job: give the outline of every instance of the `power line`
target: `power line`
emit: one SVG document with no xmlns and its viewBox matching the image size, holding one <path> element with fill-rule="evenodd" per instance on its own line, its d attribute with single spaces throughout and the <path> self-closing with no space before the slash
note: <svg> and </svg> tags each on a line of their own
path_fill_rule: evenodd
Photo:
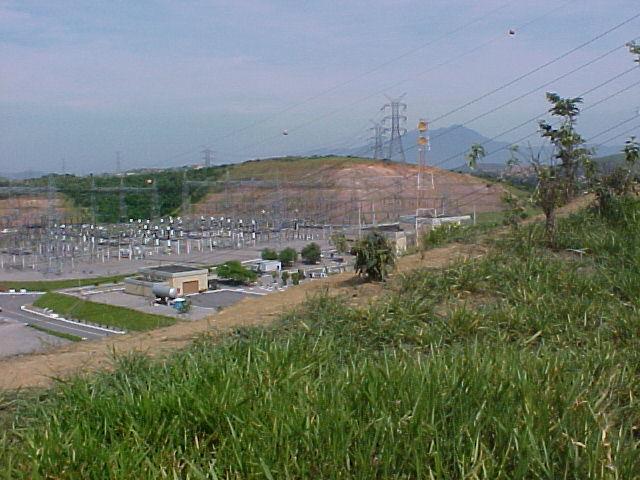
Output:
<svg viewBox="0 0 640 480">
<path fill-rule="evenodd" d="M 526 97 L 571 75 L 599 61 L 620 49 L 625 47 L 626 43 L 612 49 L 597 57 L 571 70 L 524 93 L 500 105 L 482 113 L 463 123 L 455 126 L 433 137 L 434 140 L 442 136 L 487 116 Z"/>
<path fill-rule="evenodd" d="M 591 44 L 640 17 L 640 12 L 619 23 L 594 37 L 547 62 L 486 93 L 431 120 L 432 123 L 436 122 L 451 115 L 496 93 L 505 89 L 514 84 L 551 65 L 563 59 L 581 49 Z"/>
<path fill-rule="evenodd" d="M 347 104 L 288 129 L 289 133 L 299 130 L 315 123 L 320 120 L 330 117 L 364 101 L 382 94 L 407 82 L 421 76 L 453 63 L 462 58 L 473 54 L 500 39 L 504 39 L 504 34 L 493 37 L 489 40 L 461 53 L 454 57 L 450 57 L 444 61 L 403 80 L 387 85 L 383 88 Z M 569 0 L 553 8 L 537 17 L 523 24 L 517 28 L 521 30 L 562 8 L 576 0 Z M 238 150 L 245 151 L 250 148 L 261 145 L 280 137 L 280 135 L 273 135 Z M 233 131 L 234 134 L 238 131 Z"/>
<path fill-rule="evenodd" d="M 344 81 L 336 84 L 296 103 L 290 105 L 261 119 L 234 130 L 215 139 L 216 143 L 231 136 L 251 129 L 257 126 L 292 110 L 324 96 L 382 69 L 427 47 L 435 44 L 455 34 L 456 34 L 502 10 L 517 0 L 509 0 L 492 10 L 451 30 L 436 38 L 410 49 L 375 66 Z M 195 149 L 185 152 L 168 158 L 170 159 L 177 158 L 194 153 Z M 568 0 L 567 4 L 576 0 Z"/>
<path fill-rule="evenodd" d="M 501 132 L 481 143 L 480 145 L 485 146 L 496 139 L 530 124 L 532 122 L 547 114 L 549 112 L 544 112 L 528 119 L 521 123 Z M 580 97 L 587 95 L 633 71 L 638 67 L 631 67 L 631 68 L 620 73 L 614 76 L 578 95 Z M 583 112 L 600 104 L 640 83 L 639 81 L 591 105 L 584 108 Z M 468 152 L 464 151 L 448 157 L 441 161 L 432 165 L 434 166 L 439 166 L 464 155 Z M 500 148 L 486 155 L 485 158 L 489 156 L 509 148 L 511 144 L 516 143 L 529 137 L 535 134 L 534 132 L 515 142 L 512 142 L 509 146 Z M 406 149 L 408 151 L 416 147 L 412 146 Z"/>
</svg>

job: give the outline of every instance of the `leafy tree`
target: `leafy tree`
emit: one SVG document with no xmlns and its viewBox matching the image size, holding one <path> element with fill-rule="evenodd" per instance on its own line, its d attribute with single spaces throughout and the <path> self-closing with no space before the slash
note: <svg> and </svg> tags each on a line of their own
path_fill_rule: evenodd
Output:
<svg viewBox="0 0 640 480">
<path fill-rule="evenodd" d="M 378 281 L 384 281 L 395 264 L 395 254 L 393 246 L 381 233 L 375 231 L 370 233 L 363 239 L 357 242 L 352 249 L 352 254 L 356 256 L 355 269 L 359 275 L 364 275 L 371 280 Z"/>
<path fill-rule="evenodd" d="M 264 260 L 278 260 L 278 254 L 276 250 L 268 248 L 266 248 L 262 250 L 261 254 L 261 258 Z"/>
<path fill-rule="evenodd" d="M 553 147 L 553 152 L 549 161 L 542 161 L 540 149 L 536 154 L 530 146 L 529 151 L 525 158 L 531 165 L 536 175 L 537 182 L 533 197 L 533 202 L 541 208 L 545 216 L 545 234 L 547 243 L 550 247 L 555 247 L 556 217 L 556 212 L 558 208 L 564 205 L 575 195 L 578 184 L 578 171 L 583 167 L 588 169 L 591 164 L 591 151 L 584 146 L 584 141 L 580 134 L 576 132 L 575 127 L 576 120 L 580 112 L 579 105 L 583 100 L 579 98 L 563 98 L 554 93 L 547 93 L 546 98 L 552 105 L 549 111 L 552 115 L 559 118 L 559 122 L 556 127 L 545 121 L 539 122 L 539 130 L 542 137 L 549 140 Z M 519 163 L 519 151 L 517 145 L 511 148 L 512 163 Z"/>
<path fill-rule="evenodd" d="M 309 264 L 316 264 L 321 258 L 321 251 L 320 247 L 317 243 L 313 242 L 304 247 L 301 252 L 301 255 L 304 261 Z"/>
<path fill-rule="evenodd" d="M 633 41 L 626 44 L 631 54 L 637 56 L 637 57 L 634 61 L 640 64 L 640 46 L 637 42 Z"/>
<path fill-rule="evenodd" d="M 635 168 L 640 159 L 640 144 L 636 142 L 635 137 L 631 137 L 625 144 L 623 151 L 625 161 L 625 165 L 616 167 L 612 172 L 605 174 L 596 171 L 595 167 L 589 171 L 589 176 L 591 187 L 596 194 L 598 211 L 604 216 L 608 216 L 612 213 L 611 208 L 613 199 L 627 196 L 634 193 L 635 181 Z"/>
<path fill-rule="evenodd" d="M 281 274 L 282 283 L 286 286 L 287 284 L 287 282 L 290 276 L 289 272 L 285 271 L 284 270 Z"/>
<path fill-rule="evenodd" d="M 331 240 L 338 253 L 346 253 L 348 250 L 348 241 L 343 233 L 336 233 L 332 235 Z"/>
<path fill-rule="evenodd" d="M 300 276 L 298 272 L 295 272 L 291 274 L 291 277 L 293 285 L 298 285 L 300 281 Z"/>
<path fill-rule="evenodd" d="M 486 156 L 486 152 L 484 146 L 476 143 L 472 145 L 469 152 L 466 156 L 469 168 L 473 170 L 476 168 L 478 161 Z"/>
<path fill-rule="evenodd" d="M 223 264 L 216 267 L 217 275 L 222 278 L 230 280 L 233 282 L 246 284 L 256 280 L 257 278 L 257 274 L 251 270 L 245 268 L 238 260 L 231 260 L 233 261 L 228 261 Z"/>
<path fill-rule="evenodd" d="M 288 267 L 292 266 L 297 259 L 297 254 L 296 250 L 290 247 L 287 247 L 280 252 L 278 257 L 284 267 Z"/>
<path fill-rule="evenodd" d="M 569 98 L 562 98 L 557 93 L 546 93 L 547 100 L 553 105 L 549 111 L 552 115 L 561 119 L 557 128 L 544 120 L 539 123 L 541 136 L 549 140 L 554 147 L 554 158 L 559 161 L 559 171 L 555 172 L 556 176 L 564 176 L 566 181 L 564 183 L 567 199 L 574 197 L 578 186 L 577 179 L 579 168 L 589 162 L 591 151 L 585 147 L 584 140 L 581 135 L 576 132 L 575 126 L 580 110 L 579 106 L 583 101 L 581 97 Z"/>
</svg>

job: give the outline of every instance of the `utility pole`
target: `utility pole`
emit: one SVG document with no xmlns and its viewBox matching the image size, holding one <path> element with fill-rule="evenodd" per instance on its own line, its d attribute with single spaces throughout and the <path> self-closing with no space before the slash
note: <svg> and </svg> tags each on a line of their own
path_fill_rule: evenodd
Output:
<svg viewBox="0 0 640 480">
<path fill-rule="evenodd" d="M 390 115 L 385 116 L 383 119 L 384 124 L 390 120 L 391 124 L 389 130 L 391 132 L 390 136 L 388 153 L 387 158 L 392 161 L 396 155 L 401 162 L 406 162 L 402 142 L 402 137 L 407 131 L 403 126 L 408 118 L 404 114 L 408 106 L 401 101 L 406 94 L 404 94 L 399 97 L 394 99 L 387 96 L 389 102 L 382 107 L 381 111 L 390 111 Z"/>
<path fill-rule="evenodd" d="M 90 191 L 91 199 L 90 197 L 91 205 L 91 221 L 92 225 L 96 225 L 96 191 L 95 178 L 92 172 L 90 175 L 91 184 L 90 187 Z"/>
<path fill-rule="evenodd" d="M 383 136 L 386 130 L 380 122 L 371 121 L 374 126 L 369 129 L 373 132 L 373 136 L 369 139 L 374 141 L 373 149 L 373 160 L 379 160 L 383 158 Z"/>
<path fill-rule="evenodd" d="M 202 152 L 205 167 L 208 168 L 211 166 L 213 158 L 213 154 L 214 154 L 213 150 L 208 147 L 201 151 L 201 154 Z"/>
<path fill-rule="evenodd" d="M 187 169 L 185 169 L 183 173 L 182 197 L 182 212 L 183 222 L 187 216 L 190 212 L 190 200 L 189 187 L 187 175 Z"/>
</svg>

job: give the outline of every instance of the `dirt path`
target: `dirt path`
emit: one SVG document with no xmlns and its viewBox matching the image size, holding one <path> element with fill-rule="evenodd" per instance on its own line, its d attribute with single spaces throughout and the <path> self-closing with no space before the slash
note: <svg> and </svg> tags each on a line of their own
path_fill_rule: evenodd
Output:
<svg viewBox="0 0 640 480">
<path fill-rule="evenodd" d="M 203 333 L 222 333 L 236 327 L 269 324 L 284 312 L 302 303 L 311 295 L 325 289 L 331 295 L 347 295 L 357 303 L 368 302 L 376 298 L 383 291 L 380 285 L 359 282 L 353 274 L 346 273 L 314 281 L 276 293 L 257 298 L 246 299 L 206 319 L 190 322 L 180 322 L 171 326 L 147 332 L 136 333 L 118 337 L 109 337 L 99 341 L 76 343 L 49 352 L 10 358 L 0 361 L 0 389 L 11 389 L 48 386 L 57 378 L 64 378 L 74 374 L 80 374 L 112 367 L 113 353 L 142 352 L 154 356 L 160 356 L 185 346 Z M 441 267 L 460 257 L 478 249 L 473 246 L 456 244 L 428 251 L 423 258 L 418 254 L 399 258 L 398 271 L 406 271 L 420 266 Z"/>
<path fill-rule="evenodd" d="M 354 275 L 345 273 L 290 288 L 285 291 L 258 298 L 246 299 L 206 319 L 190 322 L 181 322 L 171 326 L 147 332 L 131 334 L 119 337 L 109 337 L 100 341 L 76 343 L 50 352 L 10 358 L 0 361 L 0 390 L 48 386 L 57 378 L 65 378 L 75 374 L 89 373 L 98 369 L 111 369 L 113 353 L 141 352 L 154 356 L 161 356 L 183 347 L 203 333 L 221 334 L 236 327 L 269 324 L 280 315 L 305 301 L 310 295 L 325 290 L 331 295 L 345 295 L 351 298 L 351 303 L 360 304 L 372 301 L 384 291 L 380 285 L 359 282 Z M 402 272 L 421 267 L 439 268 L 447 265 L 460 258 L 477 257 L 486 253 L 486 247 L 480 242 L 476 244 L 453 244 L 425 252 L 424 256 L 418 254 L 401 257 L 398 261 L 398 271 Z M 590 197 L 582 197 L 560 211 L 561 216 L 571 213 L 585 206 L 590 201 Z"/>
</svg>

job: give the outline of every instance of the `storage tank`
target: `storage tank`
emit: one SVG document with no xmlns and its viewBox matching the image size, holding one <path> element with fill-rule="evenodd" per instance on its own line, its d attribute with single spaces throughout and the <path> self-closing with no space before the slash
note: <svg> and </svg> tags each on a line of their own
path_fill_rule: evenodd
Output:
<svg viewBox="0 0 640 480">
<path fill-rule="evenodd" d="M 156 297 L 165 298 L 169 298 L 173 299 L 177 297 L 177 289 L 163 284 L 154 284 L 152 288 L 152 292 Z"/>
</svg>

